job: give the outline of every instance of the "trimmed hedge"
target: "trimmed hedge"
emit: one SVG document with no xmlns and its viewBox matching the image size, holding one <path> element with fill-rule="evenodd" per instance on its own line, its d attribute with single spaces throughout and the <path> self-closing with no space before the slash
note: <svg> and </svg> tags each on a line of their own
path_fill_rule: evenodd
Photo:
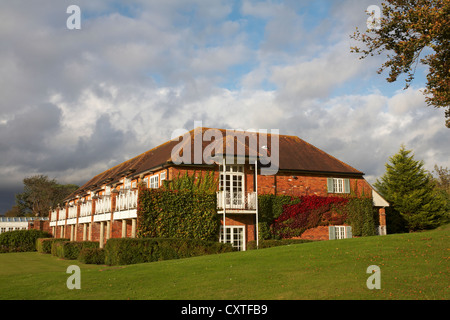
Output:
<svg viewBox="0 0 450 320">
<path fill-rule="evenodd" d="M 41 230 L 36 230 L 18 230 L 5 232 L 0 234 L 0 252 L 17 252 L 36 251 L 36 239 L 41 238 L 47 238 L 51 236 L 49 233 Z"/>
<path fill-rule="evenodd" d="M 81 249 L 77 259 L 81 262 L 87 264 L 105 264 L 105 250 L 101 248 L 90 248 L 86 247 L 86 248 Z"/>
<path fill-rule="evenodd" d="M 99 248 L 99 242 L 87 241 L 59 241 L 57 242 L 53 242 L 52 247 L 52 253 L 58 257 L 63 259 L 74 260 L 78 258 L 80 251 L 84 248 Z"/>
<path fill-rule="evenodd" d="M 36 250 L 40 253 L 51 254 L 52 245 L 54 242 L 63 241 L 68 241 L 71 239 L 61 238 L 57 238 L 59 239 L 53 238 L 38 238 L 36 241 Z"/>
<path fill-rule="evenodd" d="M 209 241 L 194 239 L 157 238 L 156 238 L 117 238 L 108 240 L 105 247 L 105 263 L 109 265 L 123 265 L 174 259 L 190 257 L 202 255 L 228 252 L 235 251 L 230 244 L 225 244 L 214 241 Z"/>
<path fill-rule="evenodd" d="M 298 244 L 312 242 L 315 240 L 295 239 L 284 239 L 282 240 L 260 240 L 259 243 L 259 249 L 285 245 L 296 244 Z M 249 241 L 247 244 L 247 249 L 249 250 L 256 249 L 256 241 L 252 240 L 254 241 Z"/>
</svg>

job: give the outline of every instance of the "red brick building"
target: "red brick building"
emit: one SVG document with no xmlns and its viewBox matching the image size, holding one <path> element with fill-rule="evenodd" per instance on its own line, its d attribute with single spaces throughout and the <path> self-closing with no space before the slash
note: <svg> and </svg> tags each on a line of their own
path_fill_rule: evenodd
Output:
<svg viewBox="0 0 450 320">
<path fill-rule="evenodd" d="M 363 173 L 297 137 L 260 132 L 228 131 L 221 129 L 197 128 L 95 176 L 67 198 L 63 205 L 50 213 L 50 227 L 55 237 L 76 240 L 86 240 L 99 241 L 102 245 L 108 238 L 136 237 L 138 184 L 143 182 L 150 188 L 159 188 L 164 180 L 170 180 L 184 173 L 200 175 L 206 172 L 213 171 L 220 182 L 217 194 L 217 212 L 221 218 L 222 227 L 219 240 L 233 243 L 239 250 L 245 250 L 247 241 L 256 240 L 257 228 L 257 194 L 315 195 L 324 196 L 350 193 L 374 197 L 374 206 L 380 207 L 380 213 L 385 213 L 383 208 L 389 204 L 377 194 L 365 180 Z M 320 239 L 331 239 L 351 236 L 346 226 L 335 226 L 335 228 L 320 227 L 315 230 L 307 230 L 304 234 L 305 238 Z M 384 215 L 380 215 L 380 233 L 385 234 L 386 229 Z"/>
</svg>

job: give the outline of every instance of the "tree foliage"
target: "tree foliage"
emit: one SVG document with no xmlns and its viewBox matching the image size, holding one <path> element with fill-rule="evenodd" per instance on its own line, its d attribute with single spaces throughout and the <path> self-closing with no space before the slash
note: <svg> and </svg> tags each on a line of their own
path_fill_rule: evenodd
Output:
<svg viewBox="0 0 450 320">
<path fill-rule="evenodd" d="M 411 155 L 412 150 L 407 150 L 402 145 L 399 152 L 390 158 L 390 163 L 386 163 L 386 172 L 374 185 L 383 197 L 392 204 L 393 208 L 399 213 L 406 223 L 406 226 L 409 231 L 413 231 L 437 227 L 445 220 L 447 203 L 446 200 L 436 188 L 436 185 L 431 175 L 423 168 L 424 162 L 414 160 L 414 155 Z"/>
<path fill-rule="evenodd" d="M 50 180 L 46 175 L 36 175 L 29 177 L 23 179 L 24 189 L 23 193 L 16 194 L 16 205 L 19 212 L 23 215 L 30 215 L 43 217 L 48 216 L 48 213 L 51 208 L 55 208 L 60 203 L 62 203 L 65 198 L 73 192 L 78 189 L 78 186 L 73 184 L 60 184 L 54 179 Z"/>
<path fill-rule="evenodd" d="M 429 67 L 425 92 L 427 104 L 431 106 L 447 108 L 445 113 L 446 121 L 446 126 L 450 128 L 450 40 L 450 1 L 446 0 L 386 0 L 382 5 L 382 15 L 380 19 L 379 28 L 372 28 L 363 33 L 357 29 L 351 38 L 363 43 L 367 48 L 352 47 L 351 52 L 362 53 L 361 59 L 385 52 L 387 53 L 387 61 L 378 69 L 378 74 L 390 68 L 387 82 L 394 82 L 402 74 L 407 74 L 405 90 L 414 78 L 416 68 L 419 63 Z M 421 57 L 422 52 L 427 55 Z"/>
</svg>

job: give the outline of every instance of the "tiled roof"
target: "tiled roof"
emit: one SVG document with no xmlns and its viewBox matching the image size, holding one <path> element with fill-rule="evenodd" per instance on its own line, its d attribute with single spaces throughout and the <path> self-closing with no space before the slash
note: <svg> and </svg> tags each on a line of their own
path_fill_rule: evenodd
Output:
<svg viewBox="0 0 450 320">
<path fill-rule="evenodd" d="M 175 147 L 187 147 L 189 142 L 191 145 L 191 163 L 194 163 L 195 138 L 201 141 L 201 146 L 202 154 L 206 147 L 212 143 L 211 141 L 203 141 L 204 133 L 210 128 L 198 128 L 188 132 L 187 134 L 183 136 L 183 140 L 171 140 L 144 153 L 111 168 L 97 175 L 87 182 L 71 195 L 67 198 L 70 199 L 76 195 L 106 184 L 111 184 L 117 181 L 124 176 L 136 175 L 159 167 L 163 165 L 172 165 L 176 159 L 172 159 L 171 155 L 172 151 Z M 362 176 L 363 173 L 350 166 L 301 139 L 295 136 L 283 135 L 279 135 L 279 170 L 310 172 L 313 173 L 332 173 L 356 175 Z M 234 140 L 234 155 L 239 155 L 239 141 L 247 141 L 243 146 L 244 153 L 243 156 L 248 156 L 252 154 L 261 155 L 258 151 L 259 141 L 261 133 L 256 134 L 257 143 L 255 151 L 247 140 L 240 140 L 241 136 L 248 133 L 241 131 L 235 131 Z M 223 138 L 218 140 L 222 145 L 222 152 L 218 150 L 217 155 L 226 154 L 226 146 L 231 143 L 231 139 L 227 138 L 223 144 Z M 263 143 L 267 145 L 267 153 L 270 158 L 271 150 L 272 134 L 265 135 L 266 141 Z M 225 129 L 212 129 L 223 137 L 227 137 Z"/>
</svg>

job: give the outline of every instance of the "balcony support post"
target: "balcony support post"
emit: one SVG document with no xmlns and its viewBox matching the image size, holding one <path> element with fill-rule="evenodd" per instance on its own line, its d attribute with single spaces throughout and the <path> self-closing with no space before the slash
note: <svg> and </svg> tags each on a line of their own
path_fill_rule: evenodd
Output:
<svg viewBox="0 0 450 320">
<path fill-rule="evenodd" d="M 122 238 L 126 238 L 127 224 L 126 220 L 124 219 L 122 219 Z"/>
<path fill-rule="evenodd" d="M 83 241 L 86 241 L 87 239 L 87 223 L 83 223 Z"/>
<path fill-rule="evenodd" d="M 137 221 L 136 220 L 138 219 L 134 218 L 132 220 L 132 226 L 131 237 L 134 238 L 136 237 L 136 223 Z"/>
<path fill-rule="evenodd" d="M 99 247 L 102 248 L 104 247 L 104 221 L 101 221 L 100 224 L 100 234 Z"/>
</svg>

